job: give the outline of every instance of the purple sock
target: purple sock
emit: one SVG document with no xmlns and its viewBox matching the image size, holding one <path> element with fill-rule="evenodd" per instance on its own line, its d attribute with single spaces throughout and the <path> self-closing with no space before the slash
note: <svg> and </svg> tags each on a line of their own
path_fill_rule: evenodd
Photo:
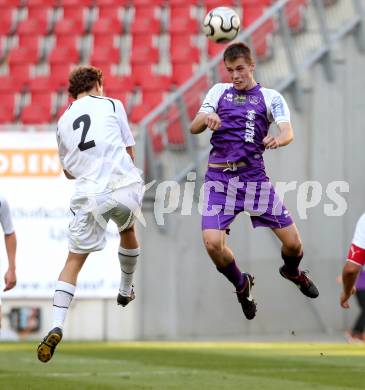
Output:
<svg viewBox="0 0 365 390">
<path fill-rule="evenodd" d="M 285 266 L 285 272 L 291 276 L 298 276 L 299 274 L 299 266 L 300 262 L 303 257 L 303 252 L 298 256 L 291 256 L 285 255 L 282 251 L 281 255 L 283 260 L 284 260 Z"/>
<path fill-rule="evenodd" d="M 237 291 L 240 291 L 243 287 L 244 283 L 244 279 L 241 272 L 236 263 L 234 259 L 233 260 L 233 261 L 223 268 L 218 268 L 217 266 L 217 270 L 223 274 L 236 288 Z"/>
</svg>

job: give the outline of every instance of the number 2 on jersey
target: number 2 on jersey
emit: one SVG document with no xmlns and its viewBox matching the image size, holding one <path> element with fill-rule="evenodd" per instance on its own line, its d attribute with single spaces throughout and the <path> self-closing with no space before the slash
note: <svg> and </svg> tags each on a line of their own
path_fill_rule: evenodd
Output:
<svg viewBox="0 0 365 390">
<path fill-rule="evenodd" d="M 90 116 L 86 114 L 84 114 L 76 119 L 73 123 L 73 129 L 76 130 L 80 129 L 81 122 L 83 124 L 82 131 L 81 140 L 78 146 L 80 150 L 80 151 L 84 151 L 94 147 L 96 146 L 95 141 L 93 140 L 85 142 L 85 139 L 91 123 Z"/>
</svg>

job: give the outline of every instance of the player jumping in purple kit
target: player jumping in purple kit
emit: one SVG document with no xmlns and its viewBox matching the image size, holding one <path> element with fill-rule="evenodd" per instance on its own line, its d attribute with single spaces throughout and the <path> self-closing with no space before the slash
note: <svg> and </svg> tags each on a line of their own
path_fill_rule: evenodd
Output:
<svg viewBox="0 0 365 390">
<path fill-rule="evenodd" d="M 192 134 L 198 134 L 208 128 L 212 131 L 211 142 L 212 146 L 205 178 L 205 196 L 202 220 L 203 240 L 208 253 L 219 271 L 235 286 L 238 300 L 247 319 L 254 319 L 256 312 L 256 304 L 251 295 L 251 289 L 255 279 L 250 273 L 242 273 L 235 261 L 234 255 L 226 243 L 226 235 L 229 231 L 229 226 L 240 212 L 245 211 L 249 213 L 254 228 L 261 226 L 270 228 L 282 243 L 281 254 L 285 264 L 278 270 L 282 276 L 295 284 L 303 294 L 311 298 L 316 298 L 319 294 L 315 285 L 298 266 L 304 254 L 299 233 L 288 211 L 275 193 L 274 188 L 266 175 L 264 163 L 262 155 L 265 149 L 274 149 L 289 144 L 293 138 L 289 109 L 282 95 L 275 90 L 264 88 L 256 82 L 253 76 L 255 65 L 250 48 L 243 43 L 233 43 L 227 47 L 223 55 L 224 63 L 233 83 L 217 83 L 209 90 L 198 113 L 192 122 L 190 129 Z M 279 135 L 275 137 L 267 133 L 273 121 L 279 129 Z"/>
</svg>

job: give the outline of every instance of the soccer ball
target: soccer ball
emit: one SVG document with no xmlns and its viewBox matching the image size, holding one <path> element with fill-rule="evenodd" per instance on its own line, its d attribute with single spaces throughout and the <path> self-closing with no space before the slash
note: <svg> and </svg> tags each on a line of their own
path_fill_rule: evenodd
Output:
<svg viewBox="0 0 365 390">
<path fill-rule="evenodd" d="M 203 31 L 206 36 L 210 39 L 218 43 L 225 43 L 234 39 L 237 35 L 240 29 L 240 19 L 237 13 L 232 9 L 228 7 L 217 7 L 208 12 L 204 19 L 203 24 Z"/>
</svg>

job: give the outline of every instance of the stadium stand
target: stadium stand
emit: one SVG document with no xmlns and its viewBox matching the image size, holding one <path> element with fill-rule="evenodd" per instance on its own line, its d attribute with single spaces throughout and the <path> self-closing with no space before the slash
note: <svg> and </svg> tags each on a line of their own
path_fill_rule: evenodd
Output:
<svg viewBox="0 0 365 390">
<path fill-rule="evenodd" d="M 105 75 L 105 89 L 110 95 L 121 99 L 125 104 L 132 121 L 136 123 L 160 103 L 165 96 L 189 79 L 197 69 L 222 50 L 223 46 L 207 40 L 201 32 L 201 21 L 208 10 L 222 4 L 221 0 L 174 0 L 170 1 L 158 0 L 80 0 L 76 2 L 69 0 L 0 0 L 0 77 L 6 81 L 0 90 L 11 112 L 6 113 L 2 107 L 0 123 L 14 122 L 19 123 L 46 123 L 55 121 L 67 102 L 66 88 L 68 72 L 76 64 L 91 64 L 102 68 Z M 273 56 L 272 41 L 277 27 L 275 20 L 269 20 L 252 36 L 252 44 L 258 61 L 267 61 Z M 270 0 L 225 0 L 224 5 L 235 7 L 241 15 L 243 29 L 258 19 L 274 1 Z M 305 27 L 303 10 L 308 0 L 291 0 L 285 11 L 289 26 L 294 31 L 300 33 Z M 51 102 L 45 103 L 46 97 L 36 97 L 33 86 L 38 83 L 46 87 Z"/>
</svg>

